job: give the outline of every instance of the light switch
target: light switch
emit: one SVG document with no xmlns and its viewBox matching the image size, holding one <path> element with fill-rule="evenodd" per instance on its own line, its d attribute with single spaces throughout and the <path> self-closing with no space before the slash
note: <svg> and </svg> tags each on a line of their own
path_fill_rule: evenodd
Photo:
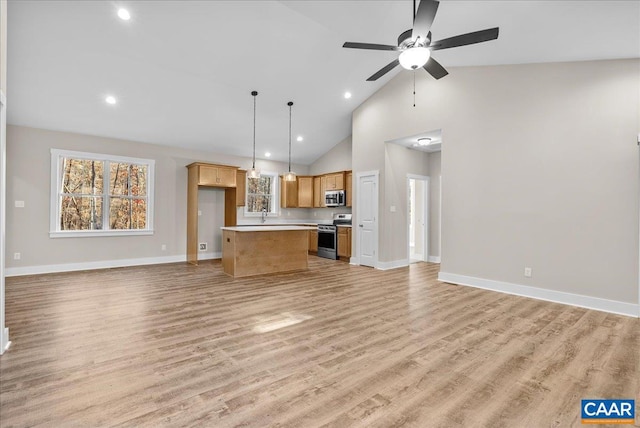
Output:
<svg viewBox="0 0 640 428">
<path fill-rule="evenodd" d="M 24 208 L 25 206 L 25 202 L 23 201 L 16 200 L 15 203 L 15 207 L 18 208 Z"/>
<path fill-rule="evenodd" d="M 396 206 L 390 206 L 390 212 L 396 212 Z"/>
<path fill-rule="evenodd" d="M 202 215 L 202 211 L 200 210 L 198 210 L 198 216 L 201 216 Z"/>
</svg>

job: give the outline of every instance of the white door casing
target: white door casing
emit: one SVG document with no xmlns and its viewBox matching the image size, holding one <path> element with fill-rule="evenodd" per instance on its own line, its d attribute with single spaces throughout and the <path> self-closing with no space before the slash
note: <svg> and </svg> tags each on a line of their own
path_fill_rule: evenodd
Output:
<svg viewBox="0 0 640 428">
<path fill-rule="evenodd" d="M 372 171 L 370 172 L 357 173 L 357 219 L 356 226 L 358 254 L 358 264 L 365 266 L 377 267 L 378 257 L 378 185 L 379 171 Z"/>
</svg>

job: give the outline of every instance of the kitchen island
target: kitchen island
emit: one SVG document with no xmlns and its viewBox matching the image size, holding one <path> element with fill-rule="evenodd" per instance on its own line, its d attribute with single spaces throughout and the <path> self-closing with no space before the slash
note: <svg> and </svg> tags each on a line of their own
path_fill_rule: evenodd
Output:
<svg viewBox="0 0 640 428">
<path fill-rule="evenodd" d="M 222 249 L 222 260 L 223 270 L 226 274 L 236 277 L 242 277 L 270 273 L 295 271 L 308 269 L 309 232 L 317 229 L 314 227 L 289 225 L 280 225 L 278 226 L 248 226 L 222 227 L 223 244 Z"/>
</svg>

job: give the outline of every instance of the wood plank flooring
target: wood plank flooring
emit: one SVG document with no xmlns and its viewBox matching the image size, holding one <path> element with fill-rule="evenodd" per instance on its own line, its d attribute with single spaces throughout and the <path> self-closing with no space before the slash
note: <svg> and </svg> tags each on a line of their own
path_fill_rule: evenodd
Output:
<svg viewBox="0 0 640 428">
<path fill-rule="evenodd" d="M 6 280 L 6 319 L 13 345 L 0 359 L 0 426 L 103 427 L 172 427 L 177 426 L 240 427 L 441 427 L 464 426 L 503 427 L 579 427 L 581 398 L 635 398 L 640 404 L 640 323 L 638 319 L 437 282 L 437 264 L 418 263 L 407 267 L 383 272 L 310 256 L 310 271 L 239 279 L 224 276 L 219 260 L 198 265 L 175 264 L 10 278 Z"/>
</svg>

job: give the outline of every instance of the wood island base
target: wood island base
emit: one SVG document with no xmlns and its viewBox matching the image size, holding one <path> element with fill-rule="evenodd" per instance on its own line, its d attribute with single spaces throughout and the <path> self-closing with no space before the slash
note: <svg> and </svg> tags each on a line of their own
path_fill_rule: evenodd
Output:
<svg viewBox="0 0 640 428">
<path fill-rule="evenodd" d="M 255 227 L 222 227 L 223 244 L 222 249 L 222 266 L 225 273 L 234 277 L 243 277 L 264 274 L 304 270 L 308 269 L 309 231 L 316 228 L 301 226 L 259 226 Z"/>
</svg>

